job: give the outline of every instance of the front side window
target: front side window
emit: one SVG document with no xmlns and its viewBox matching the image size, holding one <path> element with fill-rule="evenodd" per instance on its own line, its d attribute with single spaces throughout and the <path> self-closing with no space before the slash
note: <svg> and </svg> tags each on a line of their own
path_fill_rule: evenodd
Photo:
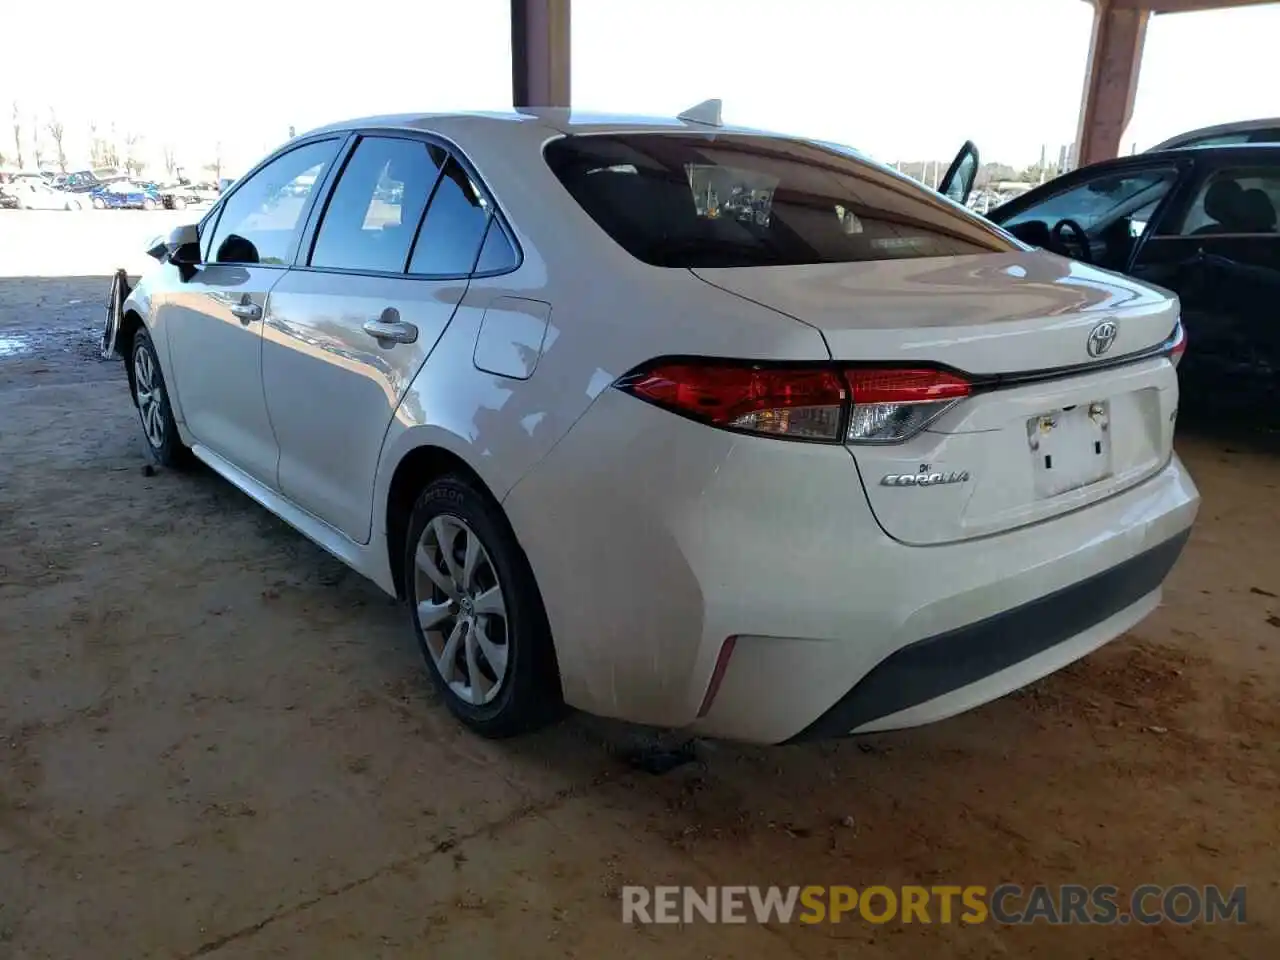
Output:
<svg viewBox="0 0 1280 960">
<path fill-rule="evenodd" d="M 411 257 L 409 273 L 427 276 L 457 276 L 469 274 L 473 270 L 490 215 L 489 203 L 458 161 L 451 157 L 445 165 L 429 207 Z"/>
<path fill-rule="evenodd" d="M 283 154 L 258 171 L 225 200 L 210 245 L 210 260 L 220 263 L 287 265 L 291 260 L 293 247 L 301 230 L 312 192 L 336 154 L 339 146 L 339 140 L 325 140 L 311 143 Z"/>
<path fill-rule="evenodd" d="M 1274 234 L 1278 233 L 1277 212 L 1280 208 L 1280 166 L 1225 169 L 1215 172 L 1200 185 L 1181 223 L 1172 225 L 1162 233 L 1175 236 L 1194 236 L 1220 234 Z"/>
<path fill-rule="evenodd" d="M 957 210 L 931 192 L 853 154 L 812 143 L 748 135 L 641 133 L 565 137 L 548 144 L 544 155 L 553 172 L 591 219 L 632 255 L 651 265 L 669 267 L 726 267 L 826 263 L 946 256 L 1016 250 L 1017 245 L 976 217 Z"/>
<path fill-rule="evenodd" d="M 1110 172 L 1093 177 L 1030 205 L 1002 221 L 1003 226 L 1011 228 L 1035 222 L 1050 230 L 1063 220 L 1074 221 L 1090 234 L 1099 232 L 1122 218 L 1141 211 L 1148 215 L 1176 183 L 1177 170 L 1170 167 L 1116 173 Z"/>
<path fill-rule="evenodd" d="M 324 214 L 310 259 L 311 266 L 358 270 L 402 273 L 405 268 L 415 231 L 446 155 L 442 149 L 418 140 L 377 137 L 363 137 L 343 171 Z"/>
</svg>

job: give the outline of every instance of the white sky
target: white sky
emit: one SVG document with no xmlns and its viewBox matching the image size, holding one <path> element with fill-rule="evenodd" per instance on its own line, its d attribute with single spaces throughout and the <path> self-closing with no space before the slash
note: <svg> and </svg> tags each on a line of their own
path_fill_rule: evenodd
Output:
<svg viewBox="0 0 1280 960">
<path fill-rule="evenodd" d="M 670 115 L 707 97 L 723 97 L 727 120 L 850 143 L 886 161 L 948 158 L 966 137 L 978 142 L 983 158 L 1022 166 L 1074 139 L 1092 11 L 1080 0 L 573 0 L 574 107 Z M 300 131 L 343 117 L 396 111 L 502 107 L 510 105 L 509 0 L 386 0 L 366 6 L 274 0 L 226 0 L 182 10 L 170 0 L 116 0 L 101 16 L 60 22 L 38 3 L 10 4 L 3 17 L 5 40 L 0 70 L 0 152 L 13 156 L 9 117 L 14 98 L 44 123 L 52 107 L 66 126 L 68 152 L 86 149 L 88 122 L 142 132 L 153 154 L 166 142 L 176 147 L 180 162 L 198 167 L 221 140 L 229 174 L 285 139 L 290 123 Z M 1273 69 L 1280 52 L 1280 2 L 1260 7 L 1154 17 L 1149 28 L 1135 117 L 1124 143 L 1144 147 L 1171 134 L 1210 123 L 1280 114 L 1280 86 Z"/>
</svg>

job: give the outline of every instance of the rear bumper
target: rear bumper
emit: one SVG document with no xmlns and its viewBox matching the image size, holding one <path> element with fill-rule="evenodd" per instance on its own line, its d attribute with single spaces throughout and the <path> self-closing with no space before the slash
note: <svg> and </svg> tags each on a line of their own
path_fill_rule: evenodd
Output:
<svg viewBox="0 0 1280 960">
<path fill-rule="evenodd" d="M 566 701 L 585 711 L 704 735 L 767 743 L 924 723 L 970 708 L 1049 673 L 1130 628 L 1159 603 L 1159 584 L 1178 553 L 1169 541 L 1183 542 L 1198 510 L 1199 493 L 1177 457 L 1141 484 L 1072 513 L 1000 534 L 933 546 L 909 546 L 887 536 L 872 516 L 851 457 L 843 447 L 746 437 L 707 428 L 613 391 L 605 391 L 569 434 L 514 488 L 503 504 L 536 574 L 552 629 Z M 701 710 L 727 637 L 736 638 L 710 709 Z M 960 647 L 924 656 L 959 634 L 965 661 L 948 670 Z M 893 699 L 877 690 L 907 684 Z M 871 678 L 883 663 L 890 682 Z"/>
<path fill-rule="evenodd" d="M 905 646 L 882 661 L 831 707 L 793 739 L 802 740 L 839 736 L 866 728 L 886 729 L 930 721 L 966 708 L 963 695 L 1022 664 L 1030 665 L 1046 652 L 1092 632 L 1132 610 L 1134 623 L 1155 606 L 1161 585 L 1189 539 L 1189 529 L 1112 568 L 1017 607 Z M 1025 670 L 1010 674 L 1017 688 L 1035 677 L 1022 678 Z"/>
</svg>

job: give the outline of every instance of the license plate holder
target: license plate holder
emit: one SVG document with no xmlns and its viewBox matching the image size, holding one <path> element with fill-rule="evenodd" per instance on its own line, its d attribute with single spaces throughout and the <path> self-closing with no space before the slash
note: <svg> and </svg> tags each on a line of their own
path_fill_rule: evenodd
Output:
<svg viewBox="0 0 1280 960">
<path fill-rule="evenodd" d="M 1104 400 L 1085 403 L 1029 418 L 1026 424 L 1028 443 L 1031 452 L 1036 496 L 1040 499 L 1050 498 L 1103 480 L 1112 474 L 1112 445 L 1109 402 Z"/>
</svg>

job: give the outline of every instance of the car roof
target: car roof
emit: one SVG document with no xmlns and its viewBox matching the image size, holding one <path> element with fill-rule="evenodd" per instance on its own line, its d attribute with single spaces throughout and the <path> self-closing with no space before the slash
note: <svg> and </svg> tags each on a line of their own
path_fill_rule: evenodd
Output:
<svg viewBox="0 0 1280 960">
<path fill-rule="evenodd" d="M 1208 126 L 1185 132 L 1160 142 L 1145 152 L 1158 152 L 1184 145 L 1190 140 L 1242 133 L 1250 133 L 1254 131 L 1280 127 L 1280 117 L 1238 121 Z"/>
<path fill-rule="evenodd" d="M 1145 166 L 1158 159 L 1191 159 L 1222 156 L 1250 160 L 1263 159 L 1280 163 L 1280 143 L 1244 143 L 1220 145 L 1188 146 L 1162 150 L 1156 150 L 1100 161 L 1076 169 L 1085 170 L 1112 168 L 1122 169 L 1132 166 Z"/>
<path fill-rule="evenodd" d="M 729 124 L 714 125 L 685 121 L 678 118 L 583 111 L 566 108 L 537 107 L 506 111 L 475 111 L 399 114 L 363 117 L 329 124 L 307 132 L 305 137 L 359 129 L 397 129 L 436 132 L 446 136 L 465 130 L 474 135 L 486 132 L 502 137 L 525 134 L 542 140 L 555 133 L 568 134 L 681 131 L 728 133 L 777 137 L 787 139 L 805 139 L 770 131 Z"/>
</svg>

